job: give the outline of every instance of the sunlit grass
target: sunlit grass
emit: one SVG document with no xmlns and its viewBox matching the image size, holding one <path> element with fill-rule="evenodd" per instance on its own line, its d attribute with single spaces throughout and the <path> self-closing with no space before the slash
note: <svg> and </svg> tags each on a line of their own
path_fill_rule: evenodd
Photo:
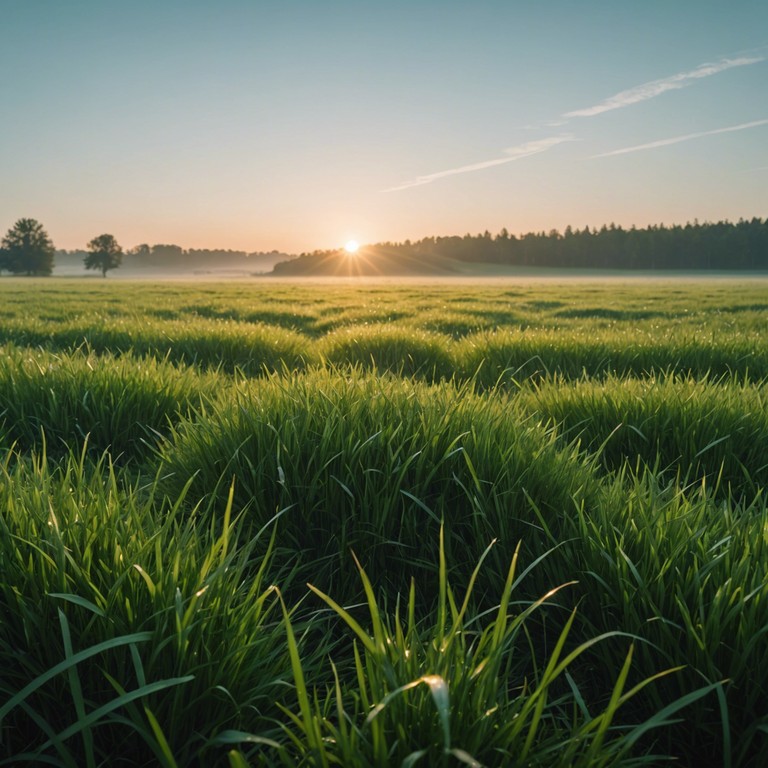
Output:
<svg viewBox="0 0 768 768">
<path fill-rule="evenodd" d="M 351 547 L 368 568 L 394 590 L 405 589 L 411 576 L 433 581 L 437 525 L 444 519 L 450 533 L 446 546 L 453 567 L 469 572 L 488 538 L 499 537 L 502 561 L 521 537 L 534 548 L 542 527 L 551 533 L 560 529 L 562 515 L 596 494 L 597 484 L 586 461 L 574 449 L 559 445 L 553 432 L 516 413 L 513 404 L 504 398 L 490 399 L 445 384 L 431 387 L 398 378 L 377 378 L 359 371 L 319 372 L 288 379 L 279 377 L 240 386 L 224 404 L 179 423 L 161 449 L 163 485 L 173 497 L 189 482 L 189 501 L 217 499 L 221 507 L 233 481 L 235 505 L 257 530 L 280 511 L 279 542 L 302 561 L 304 570 L 324 589 L 332 588 Z"/>
<path fill-rule="evenodd" d="M 212 398 L 218 387 L 217 378 L 187 367 L 181 367 L 153 358 L 137 358 L 130 354 L 116 358 L 109 354 L 98 356 L 82 349 L 70 354 L 58 354 L 6 346 L 0 349 L 0 438 L 5 447 L 13 445 L 22 451 L 47 445 L 48 454 L 65 455 L 74 446 L 86 441 L 90 450 L 99 454 L 109 449 L 115 461 L 145 460 L 159 437 L 170 429 L 172 423 L 196 406 Z"/>
<path fill-rule="evenodd" d="M 225 504 L 217 530 L 187 510 L 180 514 L 181 499 L 163 500 L 153 485 L 130 485 L 104 460 L 91 467 L 72 454 L 52 470 L 43 455 L 26 462 L 9 453 L 0 469 L 0 498 L 4 512 L 0 524 L 0 603 L 3 619 L 0 635 L 0 702 L 4 702 L 0 754 L 14 762 L 26 754 L 34 765 L 54 754 L 65 765 L 112 762 L 117 755 L 135 765 L 157 760 L 167 747 L 179 765 L 216 749 L 209 743 L 221 728 L 270 729 L 269 720 L 289 668 L 273 591 L 263 579 L 269 563 L 269 532 L 259 557 L 253 555 L 258 539 L 242 540 Z M 134 690 L 147 692 L 111 712 L 108 707 Z M 34 689 L 21 693 L 34 680 Z"/>
<path fill-rule="evenodd" d="M 239 370 L 252 375 L 259 375 L 265 371 L 303 368 L 313 356 L 306 339 L 294 331 L 264 324 L 240 323 L 229 320 L 198 319 L 193 322 L 174 320 L 170 321 L 135 317 L 109 319 L 99 317 L 86 320 L 72 320 L 53 324 L 39 319 L 11 322 L 0 330 L 0 340 L 23 346 L 43 347 L 52 351 L 70 351 L 82 347 L 99 354 L 150 356 L 170 362 L 232 372 Z"/>
<path fill-rule="evenodd" d="M 712 377 L 736 375 L 759 379 L 768 377 L 768 351 L 757 333 L 730 333 L 715 337 L 709 330 L 697 331 L 651 333 L 629 325 L 611 329 L 602 328 L 502 330 L 468 335 L 457 342 L 454 354 L 463 377 L 477 371 L 475 382 L 487 388 L 499 384 L 516 386 L 529 379 L 535 380 L 555 376 L 565 379 L 578 379 L 584 377 L 626 376 L 633 377 L 675 373 L 697 377 Z"/>
<path fill-rule="evenodd" d="M 637 664 L 645 675 L 662 666 L 683 665 L 681 672 L 666 678 L 637 703 L 646 715 L 698 684 L 723 682 L 719 696 L 702 700 L 687 712 L 684 723 L 667 733 L 664 750 L 679 757 L 684 764 L 760 765 L 767 753 L 768 714 L 764 706 L 768 680 L 755 671 L 768 665 L 768 585 L 765 566 L 768 556 L 768 513 L 762 490 L 756 499 L 740 501 L 715 497 L 703 484 L 685 488 L 663 484 L 650 472 L 637 477 L 618 476 L 607 484 L 605 502 L 572 518 L 565 562 L 578 563 L 583 595 L 579 611 L 591 633 L 619 627 L 646 640 L 637 646 Z M 620 662 L 620 656 L 611 646 L 603 646 L 593 675 Z"/>
<path fill-rule="evenodd" d="M 358 564 L 367 608 L 361 620 L 311 583 L 308 588 L 331 609 L 350 636 L 355 667 L 348 670 L 348 661 L 330 662 L 334 682 L 323 690 L 311 689 L 286 615 L 298 706 L 288 713 L 289 765 L 309 759 L 314 765 L 377 765 L 494 765 L 603 766 L 653 764 L 659 756 L 629 760 L 638 742 L 678 711 L 714 692 L 718 685 L 705 685 L 678 699 L 655 716 L 630 728 L 618 729 L 613 722 L 620 708 L 645 688 L 676 669 L 660 672 L 629 688 L 627 682 L 632 660 L 632 642 L 621 632 L 607 632 L 576 645 L 568 641 L 576 613 L 561 615 L 559 632 L 550 650 L 533 653 L 526 621 L 569 584 L 554 587 L 538 600 L 521 604 L 516 600 L 518 552 L 514 553 L 493 610 L 479 614 L 470 609 L 476 579 L 493 542 L 480 557 L 463 594 L 454 591 L 449 582 L 444 547 L 440 544 L 437 604 L 422 619 L 415 582 L 394 609 L 377 594 L 365 570 Z M 580 689 L 571 674 L 583 654 L 602 643 L 629 649 L 612 685 L 595 699 Z"/>
<path fill-rule="evenodd" d="M 709 486 L 724 494 L 753 495 L 768 482 L 768 391 L 763 383 L 753 384 L 732 378 L 699 378 L 670 376 L 634 378 L 612 376 L 600 381 L 589 379 L 567 382 L 555 379 L 521 391 L 517 401 L 539 417 L 557 424 L 565 441 L 578 440 L 585 449 L 599 452 L 600 460 L 608 469 L 619 470 L 626 462 L 634 468 L 638 463 L 672 478 L 693 482 L 705 477 Z"/>
<path fill-rule="evenodd" d="M 277 765 L 659 765 L 674 757 L 681 764 L 750 768 L 768 763 L 768 623 L 766 475 L 768 468 L 766 289 L 763 283 L 509 284 L 452 286 L 282 283 L 162 284 L 0 279 L 0 764 L 218 766 Z"/>
<path fill-rule="evenodd" d="M 323 359 L 333 366 L 350 365 L 385 372 L 396 373 L 400 376 L 415 376 L 432 381 L 449 378 L 455 374 L 455 366 L 448 339 L 443 335 L 399 325 L 386 324 L 377 326 L 351 326 L 327 335 L 318 345 Z"/>
</svg>

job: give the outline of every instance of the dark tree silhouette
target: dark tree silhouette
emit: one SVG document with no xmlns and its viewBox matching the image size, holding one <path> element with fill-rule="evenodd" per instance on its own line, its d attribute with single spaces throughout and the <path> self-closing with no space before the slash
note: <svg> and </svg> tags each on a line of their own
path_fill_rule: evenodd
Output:
<svg viewBox="0 0 768 768">
<path fill-rule="evenodd" d="M 86 269 L 100 269 L 104 278 L 108 270 L 115 269 L 119 267 L 122 262 L 123 250 L 116 240 L 111 234 L 103 234 L 91 240 L 87 246 L 89 253 L 85 256 L 84 263 Z"/>
<path fill-rule="evenodd" d="M 7 233 L 0 244 L 0 269 L 5 269 L 15 274 L 21 274 L 48 276 L 52 273 L 54 258 L 54 246 L 50 238 L 39 222 L 33 219 L 24 218 L 18 220 L 15 224 Z"/>
<path fill-rule="evenodd" d="M 151 256 L 151 247 L 145 243 L 137 245 L 127 251 L 130 256 L 140 259 L 145 259 Z"/>
</svg>

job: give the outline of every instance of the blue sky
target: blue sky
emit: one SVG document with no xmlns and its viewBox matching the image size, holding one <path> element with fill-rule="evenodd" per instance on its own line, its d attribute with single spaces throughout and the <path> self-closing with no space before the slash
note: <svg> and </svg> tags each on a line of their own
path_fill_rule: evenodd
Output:
<svg viewBox="0 0 768 768">
<path fill-rule="evenodd" d="M 0 103 L 4 108 L 0 142 L 0 231 L 24 215 L 42 220 L 58 247 L 75 248 L 106 231 L 127 247 L 142 242 L 296 252 L 338 246 L 351 238 L 369 242 L 509 228 L 512 233 L 614 222 L 626 226 L 768 215 L 768 2 L 676 0 L 626 2 L 594 0 L 353 2 L 270 0 L 0 0 Z"/>
</svg>

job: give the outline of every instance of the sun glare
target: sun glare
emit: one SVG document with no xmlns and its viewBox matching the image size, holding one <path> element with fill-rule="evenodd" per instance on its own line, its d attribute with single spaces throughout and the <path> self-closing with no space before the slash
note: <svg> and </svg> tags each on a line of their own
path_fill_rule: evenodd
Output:
<svg viewBox="0 0 768 768">
<path fill-rule="evenodd" d="M 359 243 L 355 240 L 349 240 L 344 247 L 345 251 L 349 254 L 353 254 L 357 252 L 359 248 Z"/>
</svg>

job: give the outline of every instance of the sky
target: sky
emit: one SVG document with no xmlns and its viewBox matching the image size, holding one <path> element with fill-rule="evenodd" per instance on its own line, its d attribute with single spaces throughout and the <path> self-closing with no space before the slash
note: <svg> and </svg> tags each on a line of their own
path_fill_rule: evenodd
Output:
<svg viewBox="0 0 768 768">
<path fill-rule="evenodd" d="M 341 246 L 351 238 L 366 243 L 509 229 L 512 234 L 614 223 L 627 227 L 768 216 L 768 4 L 763 0 L 466 0 L 130 0 L 0 0 L 0 234 L 24 216 L 40 220 L 58 248 L 77 249 L 99 234 L 112 233 L 125 249 L 141 243 L 295 253 Z"/>
</svg>

